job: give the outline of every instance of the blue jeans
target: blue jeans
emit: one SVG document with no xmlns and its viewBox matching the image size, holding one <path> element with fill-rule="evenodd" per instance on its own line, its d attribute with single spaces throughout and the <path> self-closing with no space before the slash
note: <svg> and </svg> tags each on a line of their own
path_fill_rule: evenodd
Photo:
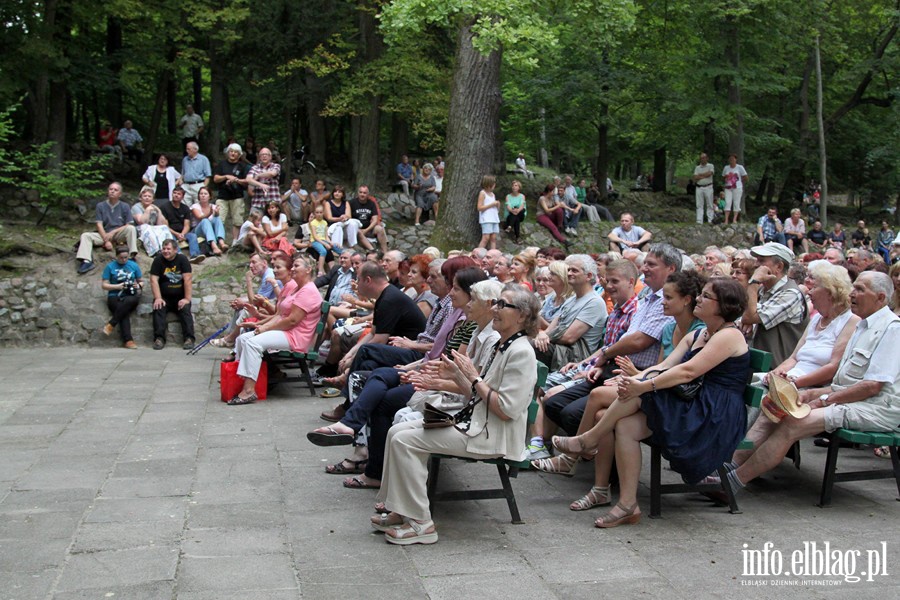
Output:
<svg viewBox="0 0 900 600">
<path fill-rule="evenodd" d="M 209 242 L 215 242 L 220 239 L 225 240 L 225 228 L 220 218 L 213 216 L 200 221 L 194 230 L 197 236 L 202 237 Z"/>
<path fill-rule="evenodd" d="M 328 251 L 326 247 L 322 243 L 314 240 L 311 244 L 311 248 L 321 257 L 325 257 Z"/>
<path fill-rule="evenodd" d="M 188 243 L 189 249 L 189 255 L 191 258 L 195 257 L 200 254 L 200 250 L 197 235 L 193 232 L 185 234 L 185 239 Z"/>
<path fill-rule="evenodd" d="M 565 211 L 564 215 L 565 229 L 571 228 L 576 229 L 580 221 L 582 210 L 576 213 L 568 211 Z"/>
</svg>

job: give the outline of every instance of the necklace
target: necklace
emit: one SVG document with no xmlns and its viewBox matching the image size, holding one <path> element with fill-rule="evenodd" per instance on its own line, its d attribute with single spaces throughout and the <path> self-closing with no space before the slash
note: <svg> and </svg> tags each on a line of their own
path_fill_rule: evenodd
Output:
<svg viewBox="0 0 900 600">
<path fill-rule="evenodd" d="M 704 333 L 704 341 L 708 341 L 713 336 L 717 333 L 723 329 L 728 328 L 734 328 L 737 326 L 732 322 L 729 324 L 724 323 L 711 334 L 709 333 L 709 329 L 706 329 Z"/>
</svg>

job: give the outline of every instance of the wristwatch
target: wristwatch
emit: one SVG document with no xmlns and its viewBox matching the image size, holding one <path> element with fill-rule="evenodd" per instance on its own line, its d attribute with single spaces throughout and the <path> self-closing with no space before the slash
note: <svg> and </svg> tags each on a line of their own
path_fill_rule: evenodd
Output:
<svg viewBox="0 0 900 600">
<path fill-rule="evenodd" d="M 748 281 L 748 285 L 753 284 L 760 284 L 760 282 L 754 279 L 749 279 Z"/>
<path fill-rule="evenodd" d="M 473 381 L 471 385 L 471 391 L 473 395 L 476 393 L 476 388 L 477 384 L 483 381 L 483 379 L 480 375 L 473 380 Z"/>
<path fill-rule="evenodd" d="M 819 396 L 819 398 L 818 398 L 821 403 L 822 407 L 828 406 L 828 402 L 829 394 L 826 393 Z"/>
</svg>

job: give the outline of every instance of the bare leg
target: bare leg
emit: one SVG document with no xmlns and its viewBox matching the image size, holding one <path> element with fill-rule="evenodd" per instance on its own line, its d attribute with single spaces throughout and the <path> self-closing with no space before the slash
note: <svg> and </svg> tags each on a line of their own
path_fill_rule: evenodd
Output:
<svg viewBox="0 0 900 600">
<path fill-rule="evenodd" d="M 561 437 L 554 439 L 554 445 L 560 450 L 577 454 L 584 451 L 593 453 L 602 438 L 613 431 L 617 422 L 621 419 L 640 411 L 640 397 L 633 397 L 624 400 L 616 399 L 595 426 L 583 435 L 572 438 Z"/>
<path fill-rule="evenodd" d="M 728 224 L 731 217 L 731 211 L 726 210 L 725 213 L 725 219 L 724 223 L 727 225 Z"/>
<path fill-rule="evenodd" d="M 414 221 L 417 226 L 420 222 L 421 217 L 422 213 L 422 209 L 417 207 L 415 211 L 415 219 Z"/>
<path fill-rule="evenodd" d="M 637 503 L 637 491 L 641 469 L 642 454 L 640 446 L 641 440 L 650 435 L 650 431 L 647 427 L 645 414 L 640 412 L 621 419 L 616 423 L 615 441 L 615 452 L 620 491 L 619 504 L 629 507 Z M 614 507 L 610 512 L 614 516 L 621 516 L 621 511 Z"/>
<path fill-rule="evenodd" d="M 786 418 L 774 428 L 771 434 L 736 471 L 737 477 L 744 483 L 748 482 L 777 466 L 783 459 L 794 442 L 804 438 L 812 436 L 824 430 L 824 408 L 816 408 L 807 417 L 800 419 Z"/>
</svg>

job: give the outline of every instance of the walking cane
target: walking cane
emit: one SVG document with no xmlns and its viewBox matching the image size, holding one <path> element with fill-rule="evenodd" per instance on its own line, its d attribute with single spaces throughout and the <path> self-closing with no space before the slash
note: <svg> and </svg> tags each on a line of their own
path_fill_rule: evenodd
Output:
<svg viewBox="0 0 900 600">
<path fill-rule="evenodd" d="M 200 343 L 196 345 L 192 348 L 185 354 L 190 355 L 194 355 L 198 353 L 201 349 L 208 345 L 211 341 L 217 337 L 222 333 L 228 328 L 228 324 L 226 324 Z"/>
</svg>

